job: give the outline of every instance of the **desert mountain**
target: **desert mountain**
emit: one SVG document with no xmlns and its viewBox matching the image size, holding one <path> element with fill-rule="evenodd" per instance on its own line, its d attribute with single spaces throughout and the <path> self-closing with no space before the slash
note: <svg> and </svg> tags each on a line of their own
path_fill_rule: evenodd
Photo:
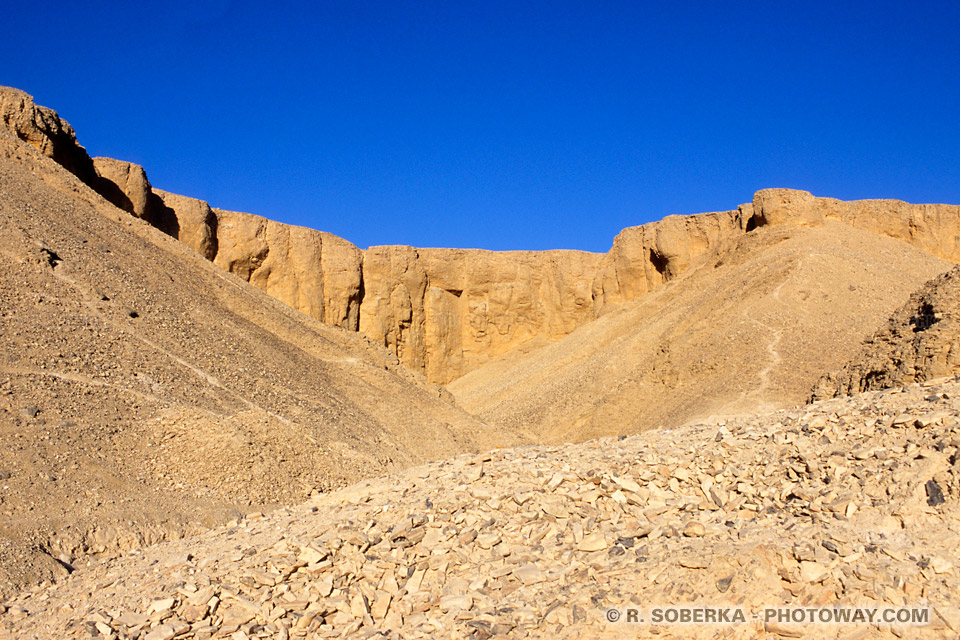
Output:
<svg viewBox="0 0 960 640">
<path fill-rule="evenodd" d="M 357 246 L 330 234 L 223 209 L 152 187 L 144 168 L 119 160 L 89 157 L 66 122 L 19 90 L 0 88 L 0 329 L 0 596 L 22 595 L 0 606 L 0 634 L 32 638 L 91 636 L 146 639 L 350 636 L 487 637 L 637 635 L 603 625 L 600 606 L 635 601 L 726 598 L 753 604 L 946 603 L 957 590 L 957 382 L 949 380 L 756 416 L 747 414 L 802 403 L 822 374 L 840 369 L 913 292 L 960 261 L 960 207 L 885 201 L 844 202 L 787 189 L 764 189 L 734 210 L 668 218 L 620 232 L 608 254 Z M 897 331 L 866 346 L 894 382 L 950 371 L 954 275 L 927 284 L 888 324 Z M 940 604 L 927 637 L 960 631 L 957 609 Z M 203 531 L 231 519 L 230 527 L 109 560 L 111 554 Z M 741 627 L 732 637 L 768 632 L 796 638 L 796 629 Z M 21 589 L 75 570 L 60 586 Z M 910 343 L 904 327 L 921 325 L 924 335 Z M 334 493 L 335 488 L 372 476 L 382 476 Z"/>
<path fill-rule="evenodd" d="M 909 300 L 893 314 L 885 326 L 865 341 L 855 356 L 838 371 L 827 373 L 818 380 L 812 395 L 814 399 L 820 399 L 872 390 L 901 386 L 915 382 L 952 375 L 960 369 L 960 266 L 933 279 L 911 295 Z"/>
<path fill-rule="evenodd" d="M 39 107 L 31 118 L 10 119 L 6 102 L 0 134 L 0 252 L 4 265 L 0 298 L 0 545 L 0 590 L 6 591 L 63 568 L 51 558 L 74 558 L 193 532 L 259 505 L 289 504 L 358 479 L 459 453 L 513 442 L 454 407 L 443 391 L 401 365 L 394 355 L 357 333 L 338 329 L 296 312 L 136 217 L 117 208 L 57 163 L 71 128 Z M 51 132 L 19 136 L 17 127 Z M 180 205 L 164 194 L 158 200 Z"/>
<path fill-rule="evenodd" d="M 443 385 L 506 356 L 531 352 L 618 308 L 640 299 L 691 270 L 702 271 L 723 262 L 731 252 L 749 253 L 757 230 L 776 228 L 851 228 L 902 241 L 933 256 L 952 262 L 960 261 L 960 207 L 948 205 L 913 205 L 893 200 L 839 201 L 785 188 L 759 191 L 751 202 L 729 211 L 668 218 L 620 232 L 607 255 L 576 251 L 514 252 L 386 246 L 363 250 L 331 234 L 271 221 L 251 214 L 221 210 L 199 200 L 154 189 L 141 166 L 107 158 L 90 159 L 76 141 L 73 130 L 51 110 L 34 105 L 28 94 L 0 87 L 0 107 L 4 123 L 19 137 L 64 165 L 118 207 L 173 236 L 203 256 L 296 309 L 327 324 L 358 331 L 392 351 L 404 365 Z M 877 317 L 843 337 L 859 339 L 878 325 Z M 908 290 L 899 289 L 897 299 L 872 300 L 875 307 L 890 303 L 887 312 L 904 299 Z M 914 288 L 920 283 L 907 277 L 905 284 Z M 858 294 L 853 294 L 852 306 L 859 305 Z"/>
<path fill-rule="evenodd" d="M 522 424 L 544 442 L 562 442 L 618 433 L 628 434 L 658 426 L 677 425 L 714 415 L 740 414 L 805 402 L 818 376 L 852 358 L 861 342 L 920 284 L 949 268 L 952 264 L 901 240 L 853 227 L 839 219 L 818 220 L 815 224 L 796 224 L 794 218 L 766 223 L 768 192 L 759 193 L 751 220 L 762 220 L 752 230 L 715 244 L 697 263 L 631 302 L 623 303 L 563 339 L 541 349 L 492 362 L 447 385 L 463 407 L 490 423 L 509 428 Z"/>
</svg>

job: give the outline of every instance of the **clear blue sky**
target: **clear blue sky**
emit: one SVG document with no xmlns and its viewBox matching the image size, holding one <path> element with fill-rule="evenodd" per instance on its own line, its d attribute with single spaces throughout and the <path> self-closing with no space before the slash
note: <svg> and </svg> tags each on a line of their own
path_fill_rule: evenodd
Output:
<svg viewBox="0 0 960 640">
<path fill-rule="evenodd" d="M 910 201 L 960 203 L 960 2 L 888 1 L 537 2 L 383 2 L 322 1 L 301 3 L 201 2 L 17 2 L 4 7 L 0 83 L 22 88 L 72 122 L 88 152 L 142 163 L 155 187 L 209 200 L 214 205 L 334 232 L 359 245 L 400 244 L 517 249 L 575 248 L 606 252 L 619 229 L 675 214 L 734 208 L 760 188 L 782 185 L 840 198 L 895 197 Z"/>
</svg>

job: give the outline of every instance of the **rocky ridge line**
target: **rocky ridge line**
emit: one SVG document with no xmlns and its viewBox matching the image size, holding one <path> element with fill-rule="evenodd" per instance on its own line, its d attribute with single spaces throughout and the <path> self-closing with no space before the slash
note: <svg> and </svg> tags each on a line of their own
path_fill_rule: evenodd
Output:
<svg viewBox="0 0 960 640">
<path fill-rule="evenodd" d="M 914 205 L 895 200 L 841 201 L 791 189 L 764 189 L 735 210 L 667 218 L 621 231 L 607 255 L 573 251 L 542 252 L 420 249 L 404 246 L 373 247 L 364 251 L 331 234 L 291 226 L 247 214 L 211 208 L 206 202 L 153 189 L 142 166 L 101 157 L 91 161 L 70 127 L 51 110 L 35 106 L 31 97 L 19 90 L 0 87 L 0 112 L 7 127 L 79 176 L 111 202 L 177 238 L 208 259 L 237 274 L 296 309 L 326 323 L 362 333 L 393 351 L 408 368 L 424 373 L 430 382 L 447 383 L 517 348 L 532 348 L 558 339 L 614 308 L 639 298 L 694 267 L 716 265 L 743 235 L 761 226 L 797 225 L 818 226 L 832 220 L 904 241 L 944 259 L 960 263 L 960 205 Z"/>
</svg>

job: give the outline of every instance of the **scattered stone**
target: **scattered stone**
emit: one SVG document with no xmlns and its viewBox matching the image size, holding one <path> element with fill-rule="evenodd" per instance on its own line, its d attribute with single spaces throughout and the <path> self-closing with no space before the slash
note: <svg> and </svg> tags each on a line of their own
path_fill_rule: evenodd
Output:
<svg viewBox="0 0 960 640">
<path fill-rule="evenodd" d="M 824 606 L 880 599 L 891 603 L 950 602 L 960 585 L 953 555 L 960 538 L 951 518 L 958 503 L 945 489 L 936 510 L 917 498 L 929 492 L 925 478 L 952 481 L 951 450 L 935 448 L 955 437 L 944 419 L 921 429 L 868 428 L 860 415 L 924 415 L 912 406 L 932 393 L 960 393 L 960 381 L 941 386 L 834 401 L 764 417 L 727 420 L 725 441 L 737 444 L 718 452 L 699 446 L 717 427 L 697 424 L 667 432 L 648 432 L 609 444 L 605 440 L 564 447 L 534 447 L 496 451 L 477 464 L 470 455 L 405 471 L 340 491 L 317 494 L 304 506 L 251 516 L 200 538 L 151 547 L 110 564 L 77 571 L 72 579 L 10 604 L 0 623 L 24 637 L 67 637 L 76 601 L 91 609 L 78 629 L 149 638 L 357 637 L 393 631 L 405 638 L 557 635 L 557 640 L 601 636 L 614 629 L 602 621 L 603 608 L 638 602 L 679 603 L 723 597 L 742 603 Z M 762 629 L 772 637 L 793 638 L 810 629 L 769 622 Z M 713 627 L 684 627 L 682 637 L 712 637 Z M 805 435 L 800 425 L 822 424 L 822 435 Z M 483 474 L 464 485 L 465 471 L 483 466 Z M 637 627 L 640 638 L 653 628 Z M 937 621 L 952 620 L 947 609 Z"/>
<path fill-rule="evenodd" d="M 941 487 L 935 480 L 930 480 L 925 483 L 925 487 L 927 498 L 927 504 L 931 506 L 938 506 L 944 504 L 945 500 Z"/>
</svg>

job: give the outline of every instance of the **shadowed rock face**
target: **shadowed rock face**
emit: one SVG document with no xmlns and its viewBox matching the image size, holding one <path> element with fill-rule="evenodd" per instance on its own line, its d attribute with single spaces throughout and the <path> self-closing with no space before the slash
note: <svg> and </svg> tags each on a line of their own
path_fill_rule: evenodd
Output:
<svg viewBox="0 0 960 640">
<path fill-rule="evenodd" d="M 19 139 L 28 143 L 47 157 L 52 159 L 92 187 L 96 186 L 97 174 L 93 164 L 85 149 L 77 143 L 74 129 L 52 109 L 36 105 L 30 95 L 20 90 L 8 87 L 0 87 L 0 123 L 15 134 Z"/>
<path fill-rule="evenodd" d="M 956 374 L 960 371 L 960 267 L 956 267 L 925 284 L 890 319 L 887 325 L 864 342 L 858 354 L 840 370 L 825 375 L 818 380 L 812 394 L 812 399 L 816 400 L 894 387 Z"/>
</svg>

